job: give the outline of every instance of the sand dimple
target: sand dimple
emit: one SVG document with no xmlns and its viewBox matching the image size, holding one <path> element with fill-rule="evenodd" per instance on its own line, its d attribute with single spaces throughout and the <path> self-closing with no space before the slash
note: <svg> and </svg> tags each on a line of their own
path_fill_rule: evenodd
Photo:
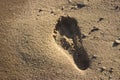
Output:
<svg viewBox="0 0 120 80">
<path fill-rule="evenodd" d="M 72 54 L 73 59 L 75 63 L 78 68 L 83 70 L 87 69 L 90 65 L 90 61 L 88 57 L 88 55 L 85 49 L 84 48 L 84 47 L 82 43 L 81 34 L 80 29 L 77 23 L 76 19 L 69 17 L 70 16 L 65 17 L 61 16 L 63 17 L 59 18 L 58 22 L 55 27 L 54 32 L 55 35 L 53 36 L 57 44 L 59 45 L 64 49 L 68 51 L 71 56 Z"/>
</svg>

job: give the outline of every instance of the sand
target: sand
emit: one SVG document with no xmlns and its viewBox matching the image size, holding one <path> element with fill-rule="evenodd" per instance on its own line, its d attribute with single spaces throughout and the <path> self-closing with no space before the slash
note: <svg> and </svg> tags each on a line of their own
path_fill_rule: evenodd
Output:
<svg viewBox="0 0 120 80">
<path fill-rule="evenodd" d="M 120 80 L 120 22 L 120 0 L 0 0 L 0 80 Z"/>
</svg>

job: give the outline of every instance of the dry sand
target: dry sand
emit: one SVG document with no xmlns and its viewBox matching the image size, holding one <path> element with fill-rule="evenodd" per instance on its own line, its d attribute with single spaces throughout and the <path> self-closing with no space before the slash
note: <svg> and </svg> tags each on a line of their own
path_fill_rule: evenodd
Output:
<svg viewBox="0 0 120 80">
<path fill-rule="evenodd" d="M 120 35 L 120 0 L 0 0 L 0 80 L 120 80 L 120 39 L 119 41 Z"/>
</svg>

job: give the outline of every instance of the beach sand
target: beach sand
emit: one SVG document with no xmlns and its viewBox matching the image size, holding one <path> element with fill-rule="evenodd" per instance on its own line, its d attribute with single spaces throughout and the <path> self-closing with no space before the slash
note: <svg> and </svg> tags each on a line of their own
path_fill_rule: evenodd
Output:
<svg viewBox="0 0 120 80">
<path fill-rule="evenodd" d="M 0 80 L 120 80 L 120 0 L 0 0 Z"/>
</svg>

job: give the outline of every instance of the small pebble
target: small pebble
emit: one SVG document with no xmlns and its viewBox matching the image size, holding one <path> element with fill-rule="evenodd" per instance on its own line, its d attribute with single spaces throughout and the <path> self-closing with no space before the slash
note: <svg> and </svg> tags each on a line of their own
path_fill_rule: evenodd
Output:
<svg viewBox="0 0 120 80">
<path fill-rule="evenodd" d="M 77 4 L 77 8 L 82 8 L 86 6 L 85 4 Z"/>
<path fill-rule="evenodd" d="M 100 30 L 100 29 L 94 26 L 93 29 L 88 33 L 91 34 L 93 32 Z"/>
<path fill-rule="evenodd" d="M 109 76 L 109 80 L 112 80 L 112 76 Z"/>
<path fill-rule="evenodd" d="M 78 9 L 77 6 L 72 6 L 71 9 L 75 9 L 74 10 Z"/>
<path fill-rule="evenodd" d="M 115 40 L 115 43 L 120 44 L 120 40 Z"/>
<path fill-rule="evenodd" d="M 99 18 L 98 22 L 102 21 L 104 18 Z"/>
<path fill-rule="evenodd" d="M 44 11 L 41 9 L 39 9 L 39 12 Z"/>
<path fill-rule="evenodd" d="M 109 73 L 112 73 L 113 72 L 113 68 L 110 68 L 109 71 Z"/>
<path fill-rule="evenodd" d="M 87 37 L 87 35 L 85 34 L 81 34 L 81 38 L 83 39 Z"/>
<path fill-rule="evenodd" d="M 119 10 L 120 7 L 119 6 L 115 6 L 115 10 Z"/>
<path fill-rule="evenodd" d="M 92 30 L 91 31 L 91 32 L 98 31 L 100 29 L 94 26 Z"/>
<path fill-rule="evenodd" d="M 73 6 L 70 8 L 75 10 L 77 9 L 80 9 L 86 6 L 85 4 L 77 4 Z"/>
<path fill-rule="evenodd" d="M 102 62 L 98 62 L 98 65 L 102 64 L 100 63 Z"/>
<path fill-rule="evenodd" d="M 92 55 L 92 59 L 96 59 L 97 57 L 97 55 Z"/>
<path fill-rule="evenodd" d="M 114 47 L 120 45 L 120 38 L 118 38 L 118 39 L 114 41 L 113 46 Z"/>
<path fill-rule="evenodd" d="M 64 10 L 64 7 L 62 7 L 61 10 Z"/>
<path fill-rule="evenodd" d="M 106 67 L 101 67 L 100 70 L 100 72 L 102 72 L 106 70 Z"/>
<path fill-rule="evenodd" d="M 51 14 L 55 12 L 53 11 L 50 12 Z"/>
</svg>

